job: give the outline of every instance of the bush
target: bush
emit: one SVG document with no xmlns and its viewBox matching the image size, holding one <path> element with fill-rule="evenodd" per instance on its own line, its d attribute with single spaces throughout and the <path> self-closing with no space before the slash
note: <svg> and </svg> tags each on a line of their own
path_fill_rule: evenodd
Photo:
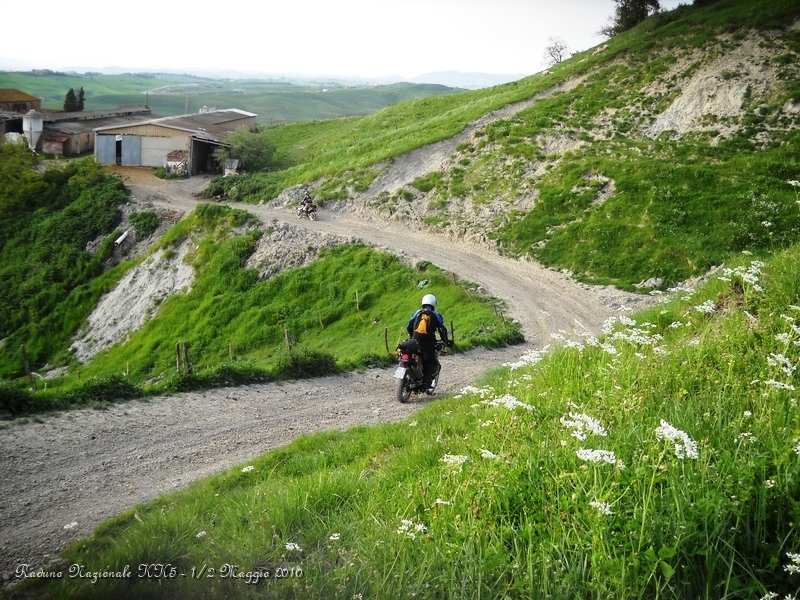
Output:
<svg viewBox="0 0 800 600">
<path fill-rule="evenodd" d="M 71 391 L 67 393 L 67 398 L 71 403 L 79 405 L 100 404 L 117 401 L 134 399 L 143 397 L 143 392 L 121 375 L 117 374 L 107 377 L 99 377 L 91 378 Z"/>
<path fill-rule="evenodd" d="M 303 347 L 298 347 L 289 352 L 285 351 L 279 354 L 273 371 L 276 378 L 281 379 L 300 379 L 335 374 L 340 371 L 333 356 Z"/>
</svg>

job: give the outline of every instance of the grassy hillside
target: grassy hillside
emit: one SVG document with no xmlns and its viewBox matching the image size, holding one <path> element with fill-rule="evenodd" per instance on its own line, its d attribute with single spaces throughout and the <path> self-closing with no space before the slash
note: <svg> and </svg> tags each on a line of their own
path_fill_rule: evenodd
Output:
<svg viewBox="0 0 800 600">
<path fill-rule="evenodd" d="M 262 282 L 257 270 L 245 266 L 265 228 L 246 212 L 205 203 L 177 224 L 150 249 L 150 256 L 158 254 L 160 269 L 175 269 L 175 259 L 190 262 L 196 276 L 190 290 L 155 304 L 158 315 L 126 339 L 82 366 L 69 348 L 74 336 L 87 337 L 86 320 L 102 294 L 111 290 L 130 271 L 142 263 L 145 257 L 126 260 L 103 272 L 103 266 L 112 256 L 120 205 L 128 200 L 120 181 L 106 176 L 92 161 L 75 162 L 40 175 L 33 169 L 34 161 L 24 146 L 0 145 L 0 171 L 12 188 L 0 208 L 0 261 L 6 285 L 0 294 L 4 342 L 0 348 L 0 375 L 10 383 L 0 386 L 0 415 L 7 417 L 89 403 L 97 404 L 159 392 L 186 390 L 233 383 L 316 376 L 349 369 L 392 362 L 396 343 L 405 337 L 404 324 L 419 302 L 421 281 L 447 308 L 448 328 L 454 325 L 459 349 L 520 342 L 520 328 L 503 320 L 493 299 L 475 294 L 467 281 L 457 285 L 451 276 L 426 263 L 410 269 L 393 256 L 356 245 L 324 251 L 310 267 L 294 269 Z M 62 376 L 47 381 L 44 389 L 32 394 L 21 391 L 29 385 L 19 347 L 23 346 L 33 372 L 47 371 L 54 365 L 70 367 Z M 188 344 L 193 370 L 176 371 L 176 344 Z M 104 239 L 95 253 L 86 248 Z M 37 204 L 27 203 L 31 195 L 38 195 Z M 286 347 L 287 329 L 293 343 Z"/>
<path fill-rule="evenodd" d="M 111 109 L 121 105 L 149 105 L 154 115 L 165 116 L 177 115 L 196 112 L 202 107 L 237 108 L 256 113 L 258 124 L 274 124 L 317 119 L 328 119 L 368 114 L 394 103 L 412 99 L 456 93 L 456 89 L 440 85 L 401 83 L 377 86 L 339 81 L 233 79 L 218 79 L 185 75 L 149 73 L 114 75 L 94 74 L 38 74 L 22 72 L 0 72 L 0 88 L 14 88 L 42 98 L 43 109 L 62 110 L 66 92 L 71 88 L 77 92 L 82 86 L 85 93 L 85 110 Z"/>
<path fill-rule="evenodd" d="M 316 182 L 320 199 L 352 199 L 363 192 L 394 156 L 424 144 L 448 138 L 488 111 L 564 83 L 565 87 L 512 116 L 481 127 L 461 146 L 443 170 L 406 186 L 395 195 L 368 199 L 376 212 L 389 205 L 398 219 L 410 218 L 439 227 L 490 235 L 510 255 L 529 255 L 549 266 L 569 269 L 585 281 L 614 284 L 627 288 L 646 280 L 657 280 L 659 290 L 702 273 L 739 251 L 781 248 L 798 239 L 797 189 L 790 182 L 800 180 L 800 34 L 786 27 L 800 16 L 796 1 L 721 0 L 705 7 L 683 7 L 650 19 L 595 51 L 582 52 L 552 68 L 552 72 L 496 88 L 395 105 L 368 117 L 338 122 L 291 124 L 264 132 L 277 146 L 283 169 L 273 173 L 250 175 L 226 193 L 232 200 L 253 201 L 274 197 L 287 185 Z M 234 183 L 219 180 L 211 186 L 217 193 Z"/>
<path fill-rule="evenodd" d="M 609 322 L 604 337 L 576 336 L 549 352 L 533 352 L 452 399 L 428 405 L 407 423 L 313 435 L 119 516 L 101 526 L 92 539 L 75 543 L 65 554 L 66 564 L 84 564 L 87 571 L 122 571 L 125 565 L 163 564 L 174 578 L 89 581 L 68 578 L 48 584 L 49 597 L 188 598 L 213 594 L 235 598 L 464 598 L 791 598 L 797 589 L 800 542 L 796 530 L 800 492 L 800 417 L 797 404 L 797 366 L 800 361 L 800 247 L 796 246 L 763 263 L 746 256 L 717 273 L 702 288 L 682 291 L 675 299 L 650 312 Z"/>
</svg>

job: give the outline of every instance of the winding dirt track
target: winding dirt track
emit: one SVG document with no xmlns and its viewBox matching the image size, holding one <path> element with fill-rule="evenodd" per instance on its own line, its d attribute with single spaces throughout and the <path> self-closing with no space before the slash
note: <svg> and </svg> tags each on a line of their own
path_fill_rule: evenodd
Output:
<svg viewBox="0 0 800 600">
<path fill-rule="evenodd" d="M 88 536 L 99 522 L 167 491 L 181 487 L 198 478 L 230 468 L 269 449 L 284 445 L 303 433 L 404 419 L 423 404 L 399 405 L 393 398 L 393 383 L 390 370 L 370 370 L 363 373 L 278 384 L 248 386 L 114 405 L 106 411 L 77 411 L 0 429 L 0 567 L 2 581 L 14 583 L 14 571 L 21 563 L 36 568 L 48 565 L 70 540 Z M 504 259 L 485 247 L 472 246 L 442 235 L 424 234 L 398 225 L 358 220 L 354 213 L 322 211 L 317 222 L 298 221 L 289 209 L 241 205 L 269 223 L 274 218 L 317 230 L 353 237 L 377 247 L 433 263 L 481 286 L 490 294 L 506 302 L 510 316 L 521 324 L 527 341 L 537 348 L 548 342 L 550 332 L 583 328 L 596 333 L 605 319 L 621 310 L 633 309 L 648 299 L 609 289 L 578 285 L 567 276 L 531 263 Z M 203 178 L 180 182 L 158 180 L 147 171 L 128 170 L 128 183 L 137 199 L 185 213 L 198 202 L 190 193 L 207 183 Z M 483 349 L 443 358 L 442 393 L 451 393 L 474 381 L 488 369 L 521 355 L 525 347 L 490 352 Z M 425 159 L 424 149 L 415 152 L 413 169 L 402 170 L 403 160 L 397 161 L 383 182 L 384 189 L 416 176 Z M 429 168 L 437 168 L 432 154 Z"/>
</svg>

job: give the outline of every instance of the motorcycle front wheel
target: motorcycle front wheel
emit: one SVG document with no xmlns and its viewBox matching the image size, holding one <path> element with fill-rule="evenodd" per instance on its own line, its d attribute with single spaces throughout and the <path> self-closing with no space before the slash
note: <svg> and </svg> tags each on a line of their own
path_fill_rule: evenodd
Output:
<svg viewBox="0 0 800 600">
<path fill-rule="evenodd" d="M 313 221 L 316 219 L 316 213 L 317 212 L 313 211 L 308 214 L 310 220 Z"/>
<path fill-rule="evenodd" d="M 397 379 L 395 391 L 396 396 L 397 400 L 401 403 L 407 403 L 411 395 L 411 390 L 409 387 L 409 378 L 407 374 L 401 379 Z"/>
</svg>

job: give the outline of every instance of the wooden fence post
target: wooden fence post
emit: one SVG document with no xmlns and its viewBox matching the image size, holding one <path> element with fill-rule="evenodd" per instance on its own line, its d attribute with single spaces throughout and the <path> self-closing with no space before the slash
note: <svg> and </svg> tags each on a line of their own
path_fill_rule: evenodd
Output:
<svg viewBox="0 0 800 600">
<path fill-rule="evenodd" d="M 232 344 L 229 340 L 229 358 L 230 362 L 233 362 L 233 355 L 232 348 Z"/>
<path fill-rule="evenodd" d="M 455 347 L 455 333 L 454 324 L 452 320 L 451 319 L 450 334 L 450 340 L 453 344 L 453 347 Z"/>
<path fill-rule="evenodd" d="M 355 298 L 357 311 L 360 311 L 359 304 L 359 299 L 358 290 L 356 290 L 355 293 Z"/>
<path fill-rule="evenodd" d="M 22 346 L 21 344 L 20 349 L 22 356 L 24 367 L 28 376 L 31 387 L 35 392 L 37 388 L 35 379 L 31 370 L 30 365 L 26 351 L 23 344 Z"/>
<path fill-rule="evenodd" d="M 385 346 L 387 354 L 391 353 L 390 352 L 389 350 L 388 339 L 388 327 L 385 327 L 384 332 L 384 338 Z"/>
<path fill-rule="evenodd" d="M 180 342 L 176 343 L 176 369 L 179 374 L 181 370 L 181 355 Z"/>
<path fill-rule="evenodd" d="M 291 352 L 292 349 L 291 338 L 290 332 L 288 328 L 285 328 L 285 339 L 288 351 Z"/>
<path fill-rule="evenodd" d="M 183 346 L 184 362 L 188 373 L 192 375 L 193 369 L 192 364 L 190 359 L 188 347 L 188 343 L 183 341 Z"/>
</svg>

